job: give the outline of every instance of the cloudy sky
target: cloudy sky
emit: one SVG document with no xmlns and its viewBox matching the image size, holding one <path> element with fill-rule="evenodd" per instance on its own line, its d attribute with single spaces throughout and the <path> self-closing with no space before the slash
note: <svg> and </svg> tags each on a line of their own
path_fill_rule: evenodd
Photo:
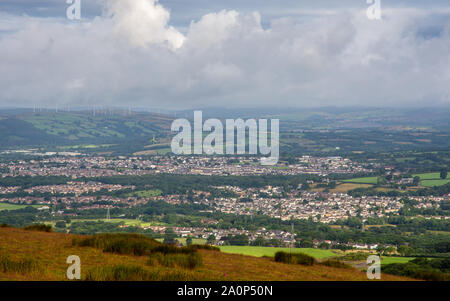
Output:
<svg viewBox="0 0 450 301">
<path fill-rule="evenodd" d="M 370 20 L 367 16 L 368 0 L 325 0 L 321 1 L 285 0 L 124 0 L 81 0 L 81 21 L 66 19 L 66 0 L 0 0 L 0 106 L 77 106 L 96 105 L 154 107 L 170 109 L 184 109 L 196 107 L 251 107 L 388 106 L 450 106 L 450 2 L 423 0 L 381 0 L 381 20 Z"/>
</svg>

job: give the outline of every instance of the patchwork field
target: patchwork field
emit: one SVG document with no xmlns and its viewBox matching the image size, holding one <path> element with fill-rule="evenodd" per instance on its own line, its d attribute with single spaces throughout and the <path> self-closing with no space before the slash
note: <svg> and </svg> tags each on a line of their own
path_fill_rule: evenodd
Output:
<svg viewBox="0 0 450 301">
<path fill-rule="evenodd" d="M 440 172 L 432 172 L 430 173 L 415 174 L 412 176 L 418 176 L 421 180 L 421 185 L 425 187 L 441 186 L 450 183 L 450 178 L 448 175 L 446 179 L 441 179 L 440 176 Z"/>
</svg>

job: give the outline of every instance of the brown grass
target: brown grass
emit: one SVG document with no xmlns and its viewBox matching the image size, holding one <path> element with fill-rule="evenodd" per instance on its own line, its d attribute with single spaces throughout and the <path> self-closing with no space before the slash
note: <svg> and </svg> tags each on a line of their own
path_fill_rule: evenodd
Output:
<svg viewBox="0 0 450 301">
<path fill-rule="evenodd" d="M 27 273 L 8 272 L 4 273 L 0 272 L 0 280 L 66 280 L 66 271 L 69 265 L 65 263 L 69 255 L 76 255 L 80 257 L 82 279 L 103 280 L 123 279 L 123 275 L 133 275 L 132 280 L 227 280 L 231 281 L 268 280 L 306 281 L 323 280 L 367 280 L 365 273 L 354 270 L 336 268 L 319 265 L 310 266 L 294 265 L 274 262 L 273 258 L 262 258 L 218 252 L 209 250 L 197 250 L 202 258 L 202 265 L 192 270 L 175 267 L 153 266 L 148 265 L 148 256 L 137 256 L 106 253 L 99 249 L 91 247 L 72 246 L 72 239 L 81 236 L 58 233 L 39 232 L 13 228 L 0 228 L 0 255 L 3 255 L 16 262 L 23 260 L 32 259 L 39 265 L 40 270 Z M 410 280 L 406 278 L 389 275 L 382 275 L 382 280 Z"/>
</svg>

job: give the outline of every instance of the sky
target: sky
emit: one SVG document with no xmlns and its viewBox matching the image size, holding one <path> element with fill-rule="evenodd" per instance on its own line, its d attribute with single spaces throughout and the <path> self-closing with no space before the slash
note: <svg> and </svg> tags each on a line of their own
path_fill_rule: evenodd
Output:
<svg viewBox="0 0 450 301">
<path fill-rule="evenodd" d="M 367 17 L 368 0 L 318 0 L 314 1 L 286 0 L 81 0 L 81 20 L 69 20 L 66 15 L 67 4 L 65 0 L 0 0 L 0 107 L 34 107 L 110 106 L 159 108 L 168 110 L 207 107 L 249 108 L 268 107 L 371 106 L 378 107 L 450 107 L 450 1 L 380 0 L 381 20 L 372 20 Z"/>
</svg>

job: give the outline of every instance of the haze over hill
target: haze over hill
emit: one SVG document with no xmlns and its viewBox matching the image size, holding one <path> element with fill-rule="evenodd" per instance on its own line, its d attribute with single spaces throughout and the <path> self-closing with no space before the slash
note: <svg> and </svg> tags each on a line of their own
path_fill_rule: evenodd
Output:
<svg viewBox="0 0 450 301">
<path fill-rule="evenodd" d="M 328 108 L 300 109 L 288 108 L 246 109 L 208 108 L 203 110 L 203 119 L 214 118 L 224 119 L 253 118 L 280 119 L 281 145 L 282 152 L 306 152 L 346 150 L 391 150 L 411 149 L 444 148 L 448 146 L 450 125 L 448 118 L 450 110 L 445 108 L 433 109 L 389 109 L 357 108 Z M 49 109 L 36 111 L 19 109 L 0 110 L 1 149 L 11 149 L 25 147 L 42 147 L 46 148 L 63 147 L 59 151 L 83 148 L 84 150 L 148 154 L 162 151 L 166 152 L 170 150 L 170 139 L 175 133 L 170 131 L 171 122 L 177 118 L 187 118 L 192 121 L 193 111 L 189 110 L 161 114 L 142 111 L 107 108 L 102 110 L 58 111 Z"/>
</svg>

